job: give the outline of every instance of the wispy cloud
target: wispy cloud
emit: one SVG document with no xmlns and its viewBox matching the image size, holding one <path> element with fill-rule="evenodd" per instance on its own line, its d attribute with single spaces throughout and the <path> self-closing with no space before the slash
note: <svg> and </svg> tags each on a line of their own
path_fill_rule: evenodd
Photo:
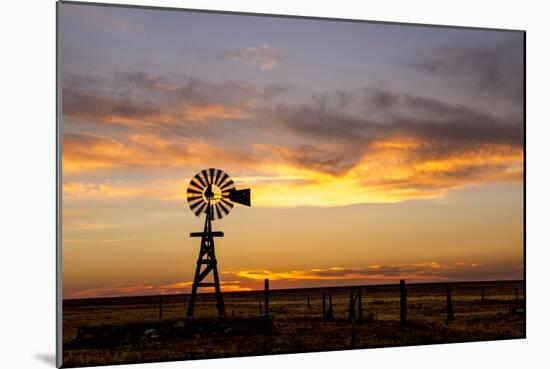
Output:
<svg viewBox="0 0 550 369">
<path fill-rule="evenodd" d="M 260 270 L 242 270 L 224 273 L 251 280 L 263 280 L 267 278 L 276 281 L 284 280 L 289 281 L 314 280 L 333 281 L 342 280 L 387 281 L 396 281 L 400 279 L 407 279 L 413 281 L 440 281 L 465 280 L 482 277 L 492 279 L 500 277 L 502 270 L 493 266 L 485 267 L 477 262 L 465 263 L 467 262 L 444 263 L 433 261 L 407 264 L 374 265 L 358 268 L 338 267 L 283 271 Z"/>
<path fill-rule="evenodd" d="M 137 199 L 172 200 L 179 202 L 183 201 L 186 197 L 186 189 L 189 182 L 182 180 L 158 179 L 156 180 L 128 181 L 109 181 L 97 183 L 91 182 L 65 182 L 63 185 L 63 195 L 65 200 L 75 203 L 80 200 L 87 201 L 107 201 L 111 203 L 116 202 L 127 201 L 131 202 Z"/>
<path fill-rule="evenodd" d="M 88 6 L 84 7 L 78 5 L 64 4 L 63 9 L 63 14 L 66 19 L 70 19 L 71 18 L 76 19 L 86 25 L 92 27 L 97 31 L 107 31 L 121 33 L 125 34 L 134 31 L 139 28 L 137 24 L 124 17 L 117 17 L 114 13 L 99 7 L 92 7 Z"/>
<path fill-rule="evenodd" d="M 523 48 L 522 44 L 510 42 L 480 46 L 449 46 L 434 48 L 431 52 L 425 53 L 409 64 L 413 68 L 438 76 L 453 79 L 472 84 L 474 88 L 471 92 L 477 97 L 481 96 L 508 104 L 513 104 L 515 108 L 522 108 L 523 92 Z"/>
<path fill-rule="evenodd" d="M 355 91 L 335 91 L 300 97 L 293 104 L 272 98 L 289 90 L 284 86 L 273 86 L 273 91 L 237 81 L 216 84 L 198 79 L 170 79 L 141 72 L 117 73 L 108 81 L 80 76 L 68 77 L 64 110 L 70 132 L 63 136 L 63 171 L 68 174 L 89 173 L 111 169 L 120 173 L 140 171 L 146 176 L 150 169 L 181 168 L 192 174 L 190 168 L 209 166 L 223 158 L 224 169 L 249 178 L 270 178 L 274 180 L 251 182 L 255 189 L 254 204 L 268 206 L 333 206 L 357 203 L 398 201 L 412 199 L 441 197 L 450 190 L 477 184 L 521 180 L 523 173 L 523 117 L 516 111 L 488 111 L 474 106 L 449 103 L 439 99 L 368 88 Z M 112 184 L 68 179 L 71 183 L 81 183 L 93 190 Z M 123 193 L 139 196 L 149 192 L 127 190 Z M 88 195 L 107 194 L 106 191 L 80 191 Z M 334 196 L 334 192 L 345 193 L 350 196 Z M 290 176 L 293 180 L 279 181 Z M 168 197 L 179 196 L 179 191 Z"/>
<path fill-rule="evenodd" d="M 273 48 L 266 44 L 262 44 L 262 45 L 227 51 L 225 55 L 232 60 L 238 62 L 254 66 L 261 70 L 266 71 L 278 68 L 282 58 Z"/>
<path fill-rule="evenodd" d="M 81 290 L 75 289 L 71 289 L 66 292 L 65 299 L 78 298 L 110 297 L 119 296 L 131 296 L 154 295 L 165 294 L 190 293 L 193 281 L 186 281 L 184 282 L 177 282 L 166 284 L 153 284 L 141 283 L 133 284 L 129 283 L 121 284 L 117 284 L 91 288 Z M 222 292 L 251 291 L 250 287 L 241 286 L 239 281 L 220 281 Z M 200 292 L 212 292 L 215 288 L 202 288 Z"/>
<path fill-rule="evenodd" d="M 249 115 L 237 107 L 224 105 L 219 103 L 196 104 L 188 102 L 157 105 L 150 102 L 83 93 L 66 89 L 64 93 L 64 117 L 105 124 L 125 126 L 133 128 L 143 128 L 161 126 L 170 126 L 183 127 L 191 123 L 198 123 L 219 120 L 247 119 Z"/>
<path fill-rule="evenodd" d="M 79 243 L 93 244 L 108 243 L 119 243 L 136 240 L 139 237 L 135 236 L 129 236 L 131 237 L 111 238 L 76 238 L 64 237 L 63 240 L 64 244 Z"/>
<path fill-rule="evenodd" d="M 397 283 L 401 279 L 405 279 L 409 282 L 442 282 L 461 281 L 523 279 L 523 269 L 522 265 L 506 264 L 483 265 L 477 262 L 460 262 L 445 263 L 434 261 L 405 264 L 373 265 L 359 268 L 344 267 L 340 266 L 302 270 L 275 271 L 263 269 L 227 270 L 221 272 L 222 279 L 221 286 L 223 292 L 256 290 L 262 288 L 264 279 L 270 279 L 274 288 L 291 288 L 321 286 L 361 285 Z M 192 280 L 162 284 L 145 283 L 127 284 L 120 284 L 96 287 L 82 290 L 74 289 L 68 291 L 66 298 L 149 295 L 181 293 L 189 293 L 192 286 Z M 200 290 L 204 292 L 212 292 L 213 288 Z"/>
<path fill-rule="evenodd" d="M 338 96 L 330 96 L 321 103 L 314 101 L 309 105 L 279 106 L 272 116 L 294 134 L 303 138 L 304 144 L 268 146 L 263 147 L 290 165 L 308 171 L 313 170 L 329 179 L 334 178 L 346 183 L 346 179 L 354 180 L 358 186 L 370 190 L 377 186 L 389 194 L 393 190 L 401 192 L 405 198 L 456 188 L 469 184 L 521 180 L 523 172 L 523 126 L 522 117 L 512 113 L 502 116 L 494 115 L 473 108 L 416 96 L 392 94 L 388 91 L 366 90 L 364 94 L 364 108 L 369 113 L 363 116 L 346 110 L 338 101 Z"/>
<path fill-rule="evenodd" d="M 523 172 L 522 165 L 523 156 L 521 148 L 507 145 L 481 145 L 477 147 L 459 149 L 441 148 L 442 144 L 397 137 L 373 143 L 367 154 L 359 152 L 354 165 L 340 172 L 335 172 L 344 162 L 338 162 L 339 156 L 349 152 L 347 146 L 335 152 L 336 158 L 331 158 L 331 148 L 322 151 L 319 147 L 297 150 L 279 146 L 262 145 L 253 147 L 250 151 L 234 151 L 213 147 L 199 141 L 185 140 L 176 141 L 160 139 L 155 136 L 135 137 L 122 141 L 85 136 L 81 137 L 68 137 L 64 155 L 65 172 L 77 174 L 102 169 L 147 171 L 152 168 L 201 168 L 224 157 L 224 168 L 231 174 L 231 168 L 257 175 L 238 176 L 240 182 L 254 188 L 254 206 L 334 206 L 374 202 L 391 202 L 409 199 L 441 197 L 449 190 L 482 183 L 521 181 Z M 64 197 L 74 199 L 115 199 L 133 198 L 172 199 L 179 201 L 185 197 L 184 191 L 190 178 L 161 179 L 152 177 L 141 181 L 71 180 L 67 178 L 64 184 Z M 315 162 L 317 153 L 322 157 L 322 164 Z M 324 170 L 323 165 L 332 165 L 331 171 Z M 438 155 L 440 149 L 448 153 Z M 195 173 L 186 169 L 190 177 Z"/>
<path fill-rule="evenodd" d="M 188 166 L 198 166 L 207 164 L 222 156 L 226 161 L 245 165 L 252 162 L 253 158 L 245 151 L 227 150 L 208 143 L 199 138 L 181 137 L 169 138 L 156 134 L 131 134 L 118 138 L 114 138 L 87 133 L 67 134 L 63 136 L 63 170 L 68 173 L 89 170 L 115 168 L 119 169 L 146 168 L 164 168 Z"/>
</svg>

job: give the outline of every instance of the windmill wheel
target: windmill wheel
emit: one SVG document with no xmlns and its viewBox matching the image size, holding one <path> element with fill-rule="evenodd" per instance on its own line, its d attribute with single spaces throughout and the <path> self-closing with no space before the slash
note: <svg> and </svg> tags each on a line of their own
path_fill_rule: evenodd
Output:
<svg viewBox="0 0 550 369">
<path fill-rule="evenodd" d="M 197 216 L 208 212 L 209 204 L 211 209 L 211 219 L 213 220 L 222 218 L 230 212 L 234 205 L 231 198 L 235 192 L 235 186 L 233 181 L 228 174 L 219 169 L 213 168 L 205 169 L 198 173 L 191 179 L 187 192 L 187 198 L 191 211 Z"/>
</svg>

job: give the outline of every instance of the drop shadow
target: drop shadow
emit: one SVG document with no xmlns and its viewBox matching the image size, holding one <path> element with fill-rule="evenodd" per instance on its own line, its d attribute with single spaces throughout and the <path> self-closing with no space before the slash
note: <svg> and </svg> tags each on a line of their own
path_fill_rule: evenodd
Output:
<svg viewBox="0 0 550 369">
<path fill-rule="evenodd" d="M 56 367 L 56 359 L 55 354 L 49 353 L 35 353 L 34 356 L 35 359 L 51 366 L 52 367 Z"/>
</svg>

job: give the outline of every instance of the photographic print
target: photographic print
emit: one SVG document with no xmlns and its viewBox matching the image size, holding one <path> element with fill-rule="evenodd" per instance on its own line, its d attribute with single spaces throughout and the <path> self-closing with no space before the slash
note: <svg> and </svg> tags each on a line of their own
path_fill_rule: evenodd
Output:
<svg viewBox="0 0 550 369">
<path fill-rule="evenodd" d="M 470 28 L 65 2 L 58 2 L 58 154 L 59 166 L 58 365 L 66 367 L 356 349 L 525 338 L 524 200 L 525 196 L 524 31 Z"/>
</svg>

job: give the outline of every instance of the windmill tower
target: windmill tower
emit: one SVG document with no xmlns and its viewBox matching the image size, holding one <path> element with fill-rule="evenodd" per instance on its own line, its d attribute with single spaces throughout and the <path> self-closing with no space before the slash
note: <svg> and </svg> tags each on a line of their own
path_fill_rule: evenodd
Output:
<svg viewBox="0 0 550 369">
<path fill-rule="evenodd" d="M 198 287 L 214 287 L 216 295 L 216 306 L 219 316 L 225 316 L 225 310 L 220 286 L 217 262 L 215 254 L 215 238 L 224 236 L 223 231 L 212 231 L 212 221 L 222 218 L 230 212 L 235 203 L 250 207 L 250 189 L 237 190 L 232 179 L 224 171 L 210 167 L 198 173 L 191 179 L 187 192 L 187 199 L 191 210 L 199 218 L 201 214 L 205 214 L 205 220 L 203 231 L 190 233 L 190 237 L 200 237 L 201 241 L 199 254 L 187 313 L 187 317 L 192 317 L 196 300 L 197 291 Z M 202 282 L 211 272 L 213 276 L 213 282 Z"/>
</svg>

